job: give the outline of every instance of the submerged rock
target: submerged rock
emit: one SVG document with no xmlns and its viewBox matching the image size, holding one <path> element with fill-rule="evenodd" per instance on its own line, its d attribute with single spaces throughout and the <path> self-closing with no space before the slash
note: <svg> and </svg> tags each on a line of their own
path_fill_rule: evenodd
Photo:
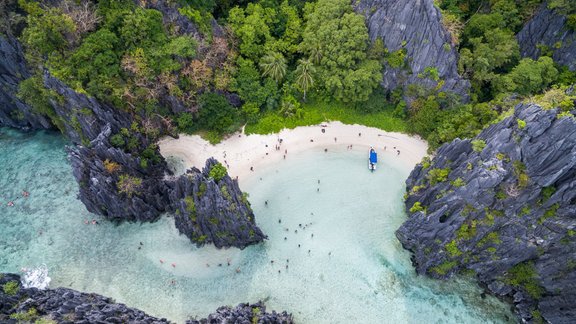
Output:
<svg viewBox="0 0 576 324">
<path fill-rule="evenodd" d="M 521 56 L 536 59 L 543 54 L 543 49 L 553 52 L 552 57 L 557 64 L 566 65 L 572 71 L 576 71 L 576 31 L 567 27 L 567 17 L 554 10 L 548 9 L 545 2 L 540 8 L 534 16 L 517 35 Z"/>
<path fill-rule="evenodd" d="M 214 168 L 224 168 L 214 158 L 206 160 L 206 165 L 202 172 L 195 168 L 188 170 L 186 175 L 179 177 L 176 181 L 168 183 L 171 203 L 176 212 L 175 221 L 177 228 L 199 246 L 212 242 L 218 248 L 234 246 L 241 248 L 263 241 L 266 237 L 256 225 L 254 215 L 245 194 L 239 189 L 237 180 L 232 180 L 228 174 L 215 175 L 211 173 Z"/>
<path fill-rule="evenodd" d="M 440 11 L 434 5 L 432 0 L 361 0 L 355 6 L 355 10 L 365 16 L 371 40 L 382 39 L 385 46 L 389 52 L 405 51 L 405 58 L 401 66 L 391 66 L 386 63 L 383 78 L 383 87 L 388 90 L 393 90 L 399 87 L 405 89 L 410 85 L 419 85 L 428 88 L 435 88 L 441 81 L 440 91 L 448 91 L 456 94 L 465 99 L 468 97 L 469 82 L 458 75 L 457 68 L 458 57 L 450 35 L 442 25 Z M 426 68 L 438 71 L 439 80 L 435 80 L 426 76 Z"/>
<path fill-rule="evenodd" d="M 266 312 L 266 308 L 263 302 L 259 302 L 255 304 L 240 304 L 233 308 L 229 306 L 225 306 L 218 308 L 216 312 L 209 315 L 208 318 L 204 318 L 200 320 L 190 320 L 186 321 L 186 324 L 205 324 L 228 323 L 238 323 L 281 324 L 290 324 L 294 323 L 292 316 L 285 311 L 281 313 L 277 313 L 273 310 L 271 314 Z"/>
<path fill-rule="evenodd" d="M 424 161 L 415 168 L 406 182 L 408 191 L 405 203 L 409 216 L 396 233 L 403 246 L 414 254 L 412 259 L 418 273 L 445 279 L 457 273 L 473 273 L 482 285 L 493 294 L 513 302 L 520 318 L 524 320 L 544 320 L 554 323 L 569 323 L 576 318 L 576 210 L 576 119 L 558 116 L 558 109 L 544 110 L 533 104 L 522 104 L 517 106 L 513 115 L 487 128 L 473 140 L 455 140 L 441 147 L 432 161 Z"/>
</svg>

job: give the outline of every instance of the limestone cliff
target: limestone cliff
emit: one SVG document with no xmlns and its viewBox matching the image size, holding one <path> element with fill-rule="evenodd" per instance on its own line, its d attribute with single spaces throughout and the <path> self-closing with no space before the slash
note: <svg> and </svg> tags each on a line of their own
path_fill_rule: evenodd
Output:
<svg viewBox="0 0 576 324">
<path fill-rule="evenodd" d="M 457 68 L 458 59 L 457 52 L 452 44 L 451 37 L 441 23 L 441 15 L 439 9 L 434 7 L 433 0 L 361 0 L 355 7 L 356 11 L 365 15 L 371 41 L 381 38 L 388 52 L 405 51 L 404 63 L 399 67 L 394 67 L 389 64 L 385 64 L 382 86 L 389 91 L 398 87 L 405 88 L 409 85 L 414 84 L 434 88 L 441 82 L 440 90 L 445 91 L 450 91 L 464 98 L 468 97 L 469 82 L 458 75 Z M 440 80 L 436 80 L 426 77 L 425 68 L 437 69 Z"/>
<path fill-rule="evenodd" d="M 517 35 L 518 42 L 520 46 L 520 52 L 523 57 L 529 57 L 536 59 L 542 54 L 543 50 L 552 52 L 552 57 L 554 61 L 562 65 L 566 65 L 572 71 L 576 71 L 576 31 L 567 27 L 567 17 L 554 10 L 548 9 L 544 3 L 534 16 Z"/>
<path fill-rule="evenodd" d="M 19 41 L 11 37 L 4 37 L 0 34 L 0 126 L 6 126 L 24 129 L 50 129 L 52 125 L 48 118 L 35 113 L 32 108 L 17 97 L 19 82 L 31 76 L 27 68 Z"/>
<path fill-rule="evenodd" d="M 445 278 L 457 273 L 473 274 L 490 292 L 514 303 L 519 316 L 525 320 L 538 320 L 542 318 L 552 323 L 568 323 L 576 318 L 576 210 L 576 119 L 559 115 L 556 109 L 544 110 L 533 104 L 522 104 L 517 106 L 513 115 L 496 124 L 490 126 L 473 140 L 455 140 L 441 147 L 432 161 L 425 161 L 417 166 L 406 181 L 407 189 L 406 208 L 409 212 L 408 220 L 395 233 L 405 248 L 413 252 L 413 262 L 418 273 L 440 278 Z"/>
<path fill-rule="evenodd" d="M 199 246 L 212 242 L 217 248 L 234 246 L 241 248 L 263 241 L 266 237 L 255 223 L 255 218 L 245 194 L 239 189 L 238 182 L 226 174 L 219 175 L 212 175 L 212 169 L 216 167 L 224 168 L 214 158 L 206 160 L 206 165 L 202 172 L 194 168 L 173 182 L 169 182 L 171 204 L 176 208 L 175 214 L 176 225 L 180 232 L 186 235 Z"/>
<path fill-rule="evenodd" d="M 147 124 L 163 135 L 170 132 L 160 120 L 143 116 L 135 116 L 73 90 L 45 70 L 40 80 L 46 92 L 44 115 L 47 111 L 51 118 L 35 113 L 32 108 L 17 97 L 18 83 L 30 75 L 24 63 L 23 54 L 17 41 L 0 37 L 0 54 L 7 59 L 0 62 L 0 125 L 29 129 L 57 127 L 73 144 L 68 149 L 74 175 L 79 184 L 79 198 L 89 211 L 115 221 L 155 221 L 163 212 L 175 212 L 189 193 L 174 183 L 191 186 L 190 179 L 184 175 L 181 180 L 166 178 L 171 173 L 154 143 L 156 136 L 146 133 L 135 121 L 147 118 Z M 205 243 L 213 243 L 220 247 L 236 246 L 242 248 L 262 241 L 265 237 L 255 224 L 253 212 L 236 184 L 226 175 L 225 183 L 230 182 L 228 196 L 217 186 L 210 186 L 197 211 L 200 219 L 211 219 L 221 212 L 221 203 L 230 197 L 234 203 L 235 209 L 227 211 L 222 219 L 220 213 L 216 217 L 221 221 L 217 223 L 205 221 L 200 229 L 193 230 L 192 226 L 181 221 L 175 225 L 198 245 L 200 238 L 205 238 Z M 111 145 L 110 136 L 124 131 L 132 146 L 130 151 Z M 207 182 L 205 178 L 193 177 L 196 181 Z M 141 153 L 148 150 L 146 159 Z"/>
</svg>

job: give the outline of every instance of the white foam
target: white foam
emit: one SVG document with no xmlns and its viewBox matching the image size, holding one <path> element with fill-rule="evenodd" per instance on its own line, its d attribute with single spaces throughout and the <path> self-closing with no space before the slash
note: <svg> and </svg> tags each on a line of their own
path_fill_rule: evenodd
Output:
<svg viewBox="0 0 576 324">
<path fill-rule="evenodd" d="M 44 264 L 40 266 L 33 268 L 25 268 L 23 276 L 21 278 L 21 282 L 24 288 L 37 288 L 42 290 L 47 289 L 52 279 L 48 276 L 48 267 Z"/>
</svg>

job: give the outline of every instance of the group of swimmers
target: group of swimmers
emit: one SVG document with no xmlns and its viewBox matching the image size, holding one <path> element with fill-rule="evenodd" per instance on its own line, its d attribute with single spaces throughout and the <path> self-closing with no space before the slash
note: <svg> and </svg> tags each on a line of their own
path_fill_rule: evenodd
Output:
<svg viewBox="0 0 576 324">
<path fill-rule="evenodd" d="M 15 205 L 14 201 L 15 201 L 21 197 L 16 197 L 15 199 L 8 201 L 7 206 L 10 207 L 14 207 Z M 30 193 L 24 190 L 23 189 L 22 194 L 21 192 L 22 197 L 26 198 L 29 197 Z"/>
</svg>

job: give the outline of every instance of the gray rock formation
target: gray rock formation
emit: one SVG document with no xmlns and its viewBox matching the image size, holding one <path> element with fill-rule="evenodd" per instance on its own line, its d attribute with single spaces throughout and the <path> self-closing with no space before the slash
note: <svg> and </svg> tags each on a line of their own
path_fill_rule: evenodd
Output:
<svg viewBox="0 0 576 324">
<path fill-rule="evenodd" d="M 152 142 L 156 139 L 141 132 L 130 130 L 134 121 L 145 116 L 134 116 L 86 95 L 78 93 L 45 71 L 42 80 L 48 95 L 47 100 L 51 110 L 50 122 L 46 117 L 34 114 L 31 108 L 16 97 L 19 82 L 30 76 L 24 63 L 23 54 L 16 39 L 0 38 L 0 54 L 4 58 L 0 64 L 0 126 L 4 125 L 22 128 L 49 128 L 54 124 L 74 145 L 68 148 L 74 175 L 79 184 L 79 198 L 90 212 L 98 214 L 115 221 L 154 221 L 164 212 L 180 210 L 193 184 L 197 189 L 200 183 L 192 184 L 186 175 L 179 180 L 164 179 L 170 174 L 166 162 Z M 218 247 L 236 246 L 242 248 L 262 241 L 265 237 L 254 222 L 254 216 L 237 183 L 226 176 L 221 186 L 216 186 L 204 176 L 191 177 L 209 186 L 206 197 L 198 201 L 198 218 L 202 222 L 192 224 L 179 218 L 177 227 L 197 244 L 213 243 Z M 111 146 L 110 136 L 117 133 L 126 128 L 134 144 L 130 152 Z M 171 10 L 158 1 L 157 5 L 169 15 L 176 17 L 177 9 Z M 162 135 L 169 132 L 158 119 L 154 126 Z M 143 161 L 142 153 L 147 148 L 155 158 Z M 229 188 L 224 197 L 224 183 Z M 219 222 L 209 222 L 214 217 Z M 129 190 L 123 185 L 129 183 Z M 148 119 L 152 124 L 156 121 Z"/>
<path fill-rule="evenodd" d="M 516 107 L 514 114 L 497 124 L 491 125 L 473 140 L 456 140 L 441 147 L 431 162 L 425 161 L 417 166 L 406 181 L 407 189 L 406 208 L 409 212 L 408 220 L 397 230 L 396 235 L 405 248 L 413 252 L 413 262 L 418 273 L 438 278 L 446 278 L 457 273 L 473 273 L 488 291 L 514 303 L 520 319 L 538 321 L 540 317 L 552 323 L 572 323 L 576 317 L 576 217 L 576 120 L 571 117 L 559 117 L 557 109 L 543 110 L 534 104 L 524 104 Z"/>
<path fill-rule="evenodd" d="M 292 315 L 285 312 L 277 313 L 273 310 L 272 313 L 266 313 L 266 306 L 261 302 L 254 304 L 240 304 L 234 308 L 227 306 L 220 307 L 215 313 L 211 314 L 206 318 L 199 320 L 192 320 L 186 321 L 186 324 L 209 324 L 239 323 L 278 324 L 290 324 L 294 323 Z"/>
<path fill-rule="evenodd" d="M 170 323 L 169 320 L 152 317 L 137 309 L 130 308 L 123 304 L 116 303 L 110 298 L 96 294 L 82 293 L 71 289 L 63 288 L 41 290 L 34 288 L 20 288 L 13 294 L 7 294 L 4 289 L 0 289 L 0 323 L 32 323 L 40 319 L 49 319 L 61 323 L 147 323 L 151 324 Z M 20 276 L 15 274 L 0 274 L 0 286 L 5 287 L 9 282 L 20 284 Z"/>
<path fill-rule="evenodd" d="M 206 165 L 202 172 L 195 168 L 188 171 L 186 175 L 169 184 L 170 188 L 170 202 L 176 209 L 176 215 L 175 220 L 177 228 L 199 246 L 208 243 L 213 243 L 217 248 L 234 246 L 241 248 L 263 241 L 266 237 L 256 225 L 254 215 L 246 198 L 239 188 L 237 180 L 233 180 L 227 174 L 220 179 L 210 178 L 210 172 L 214 166 L 219 164 L 214 158 L 207 160 Z"/>
<path fill-rule="evenodd" d="M 534 16 L 517 35 L 518 42 L 520 47 L 520 52 L 523 57 L 528 57 L 536 59 L 542 54 L 541 47 L 543 46 L 547 49 L 553 52 L 552 58 L 559 64 L 568 66 L 571 71 L 576 71 L 576 31 L 569 29 L 566 25 L 566 16 L 559 13 L 553 10 L 547 9 L 546 4 L 543 4 Z"/>
<path fill-rule="evenodd" d="M 171 323 L 168 319 L 149 316 L 141 310 L 128 307 L 124 304 L 116 303 L 110 298 L 91 293 L 84 293 L 65 288 L 41 290 L 34 288 L 24 288 L 20 287 L 13 291 L 4 289 L 5 285 L 10 283 L 15 284 L 20 284 L 20 275 L 0 272 L 0 323 L 12 324 L 29 322 L 33 323 L 38 320 L 52 320 L 58 323 L 77 323 L 81 324 L 102 323 L 139 323 L 150 324 Z M 293 323 L 292 316 L 285 311 L 281 313 L 267 313 L 265 305 L 261 302 L 254 304 L 240 304 L 234 308 L 226 306 L 218 308 L 216 312 L 199 321 L 189 320 L 185 323 L 250 323 L 289 324 Z"/>
<path fill-rule="evenodd" d="M 31 76 L 26 66 L 21 47 L 18 41 L 11 37 L 5 37 L 0 34 L 0 126 L 6 126 L 24 129 L 47 129 L 52 128 L 51 122 L 46 118 L 33 112 L 32 108 L 26 104 L 17 97 L 19 82 Z"/>
<path fill-rule="evenodd" d="M 433 5 L 433 0 L 360 0 L 355 7 L 356 11 L 365 15 L 371 41 L 381 37 L 386 48 L 391 52 L 404 49 L 406 53 L 406 59 L 405 66 L 399 68 L 385 67 L 382 84 L 385 89 L 393 90 L 399 87 L 405 88 L 411 84 L 421 85 L 431 89 L 439 83 L 422 75 L 427 67 L 436 68 L 443 83 L 441 90 L 455 93 L 464 99 L 468 99 L 469 82 L 458 75 L 457 68 L 458 59 L 457 52 L 452 45 L 451 37 L 442 25 L 440 10 Z"/>
</svg>

